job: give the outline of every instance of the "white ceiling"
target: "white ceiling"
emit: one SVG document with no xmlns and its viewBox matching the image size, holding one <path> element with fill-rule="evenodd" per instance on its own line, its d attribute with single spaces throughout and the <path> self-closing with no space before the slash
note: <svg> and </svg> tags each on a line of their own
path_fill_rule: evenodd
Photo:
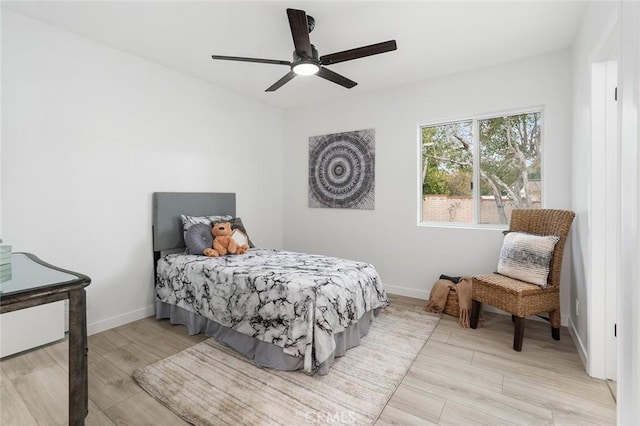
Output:
<svg viewBox="0 0 640 426">
<path fill-rule="evenodd" d="M 572 1 L 526 2 L 511 1 L 493 2 L 406 2 L 266 1 L 255 2 L 235 1 L 184 1 L 134 1 L 3 2 L 3 7 L 45 22 L 263 102 L 282 108 L 292 108 L 323 100 L 336 99 L 367 91 L 394 86 L 542 54 L 570 47 L 580 22 L 585 3 Z M 210 54 L 291 60 L 293 45 L 286 13 L 286 7 L 300 8 L 316 19 L 316 27 L 309 37 L 321 55 L 393 39 L 397 41 L 397 51 L 333 65 L 329 68 L 359 83 L 354 89 L 347 89 L 315 76 L 298 77 L 272 93 L 264 93 L 265 89 L 289 71 L 287 66 L 212 60 Z"/>
</svg>

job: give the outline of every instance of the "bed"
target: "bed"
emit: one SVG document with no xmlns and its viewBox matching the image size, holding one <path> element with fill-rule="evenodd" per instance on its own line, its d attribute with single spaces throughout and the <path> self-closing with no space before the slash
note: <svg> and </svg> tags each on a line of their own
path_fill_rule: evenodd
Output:
<svg viewBox="0 0 640 426">
<path fill-rule="evenodd" d="M 356 346 L 367 332 L 375 314 L 389 304 L 379 276 L 374 267 L 370 264 L 331 257 L 254 247 L 244 254 L 213 258 L 186 253 L 181 215 L 198 216 L 226 215 L 236 218 L 235 193 L 182 193 L 158 192 L 153 194 L 153 243 L 155 276 L 156 318 L 187 326 L 189 334 L 205 333 L 250 358 L 257 366 L 285 370 L 303 370 L 308 373 L 327 374 L 335 358 L 344 355 L 349 348 Z"/>
</svg>

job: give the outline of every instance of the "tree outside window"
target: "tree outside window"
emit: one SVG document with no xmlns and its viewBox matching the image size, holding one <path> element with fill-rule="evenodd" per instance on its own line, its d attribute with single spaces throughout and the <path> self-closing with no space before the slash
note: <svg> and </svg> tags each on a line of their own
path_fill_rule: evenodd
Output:
<svg viewBox="0 0 640 426">
<path fill-rule="evenodd" d="M 542 111 L 519 114 L 468 120 L 425 126 L 421 127 L 422 163 L 422 220 L 428 222 L 476 223 L 485 224 L 507 224 L 512 210 L 516 208 L 541 208 L 541 131 Z M 479 182 L 478 188 L 474 188 L 473 181 Z"/>
</svg>

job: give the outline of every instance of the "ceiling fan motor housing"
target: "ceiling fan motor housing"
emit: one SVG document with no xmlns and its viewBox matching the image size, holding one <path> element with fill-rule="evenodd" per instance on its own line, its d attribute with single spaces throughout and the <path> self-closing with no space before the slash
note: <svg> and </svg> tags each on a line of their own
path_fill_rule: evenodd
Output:
<svg viewBox="0 0 640 426">
<path fill-rule="evenodd" d="M 298 55 L 296 51 L 293 52 L 293 60 L 291 64 L 291 70 L 299 75 L 311 75 L 316 74 L 320 70 L 321 66 L 319 59 L 317 50 L 315 46 L 311 45 L 312 57 L 310 58 L 305 55 L 303 56 Z"/>
<path fill-rule="evenodd" d="M 294 49 L 293 54 L 293 64 L 299 63 L 299 62 L 303 61 L 316 63 L 320 64 L 317 48 L 316 50 L 315 46 L 311 43 L 312 57 L 300 56 Z"/>
</svg>

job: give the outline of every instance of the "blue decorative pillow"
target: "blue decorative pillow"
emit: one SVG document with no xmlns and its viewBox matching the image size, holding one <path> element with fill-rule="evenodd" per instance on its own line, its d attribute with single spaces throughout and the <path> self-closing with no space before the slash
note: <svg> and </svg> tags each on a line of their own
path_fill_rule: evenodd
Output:
<svg viewBox="0 0 640 426">
<path fill-rule="evenodd" d="M 213 236 L 211 231 L 212 227 L 210 224 L 197 223 L 190 226 L 185 235 L 186 252 L 189 254 L 203 255 L 204 250 L 207 248 L 211 248 L 213 243 Z"/>
<path fill-rule="evenodd" d="M 512 278 L 538 285 L 543 288 L 547 287 L 547 281 L 551 262 L 556 244 L 560 240 L 560 236 L 542 236 L 520 232 L 510 232 L 505 235 L 497 269 L 498 273 Z"/>
</svg>

